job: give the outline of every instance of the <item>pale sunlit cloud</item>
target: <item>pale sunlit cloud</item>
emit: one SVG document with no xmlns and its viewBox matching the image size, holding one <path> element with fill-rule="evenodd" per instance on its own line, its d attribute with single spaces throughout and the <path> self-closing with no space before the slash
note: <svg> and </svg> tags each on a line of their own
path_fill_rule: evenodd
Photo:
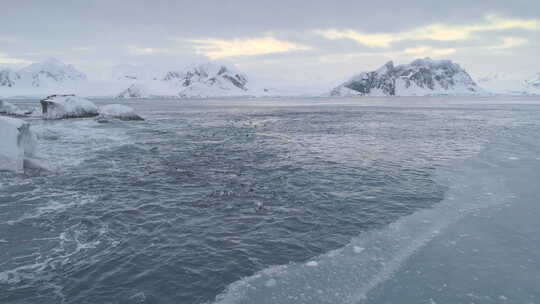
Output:
<svg viewBox="0 0 540 304">
<path fill-rule="evenodd" d="M 262 38 L 244 39 L 234 39 L 230 40 L 218 39 L 203 39 L 189 40 L 189 42 L 193 43 L 197 53 L 205 56 L 211 59 L 218 59 L 227 57 L 260 55 L 278 53 L 307 50 L 311 49 L 311 47 L 291 42 L 283 41 L 278 40 L 272 37 L 260 37 Z"/>
<path fill-rule="evenodd" d="M 156 48 L 146 47 L 132 46 L 128 46 L 127 48 L 129 53 L 133 55 L 148 55 L 165 54 L 170 53 L 170 49 Z"/>
<path fill-rule="evenodd" d="M 489 49 L 509 49 L 515 47 L 521 46 L 527 43 L 527 39 L 516 37 L 505 37 L 501 43 L 497 45 L 489 47 L 491 48 Z"/>
<path fill-rule="evenodd" d="M 457 50 L 454 48 L 435 48 L 428 46 L 418 46 L 420 47 L 408 48 L 403 51 L 404 54 L 416 55 L 414 56 L 432 57 L 445 56 L 456 52 Z"/>
<path fill-rule="evenodd" d="M 0 53 L 0 64 L 13 65 L 27 64 L 31 63 L 31 61 L 10 57 L 8 55 Z"/>
<path fill-rule="evenodd" d="M 77 47 L 73 47 L 72 50 L 75 51 L 85 52 L 88 51 L 94 51 L 96 48 L 92 46 L 79 46 Z"/>
<path fill-rule="evenodd" d="M 328 39 L 350 39 L 367 46 L 374 47 L 388 47 L 395 42 L 409 40 L 422 40 L 449 41 L 466 40 L 472 38 L 474 34 L 480 32 L 515 29 L 528 30 L 540 30 L 540 20 L 536 19 L 518 19 L 506 18 L 496 15 L 487 15 L 482 23 L 467 25 L 455 25 L 433 24 L 398 33 L 374 33 L 376 34 L 365 33 L 349 29 L 347 30 L 338 30 L 334 29 L 326 30 L 315 30 L 316 33 Z"/>
</svg>

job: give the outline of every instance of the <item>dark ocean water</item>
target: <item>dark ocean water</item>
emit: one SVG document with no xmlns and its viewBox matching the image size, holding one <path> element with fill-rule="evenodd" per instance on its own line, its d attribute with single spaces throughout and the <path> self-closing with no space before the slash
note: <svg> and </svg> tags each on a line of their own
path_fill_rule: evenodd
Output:
<svg viewBox="0 0 540 304">
<path fill-rule="evenodd" d="M 358 302 L 395 303 L 386 289 L 381 297 L 377 292 L 394 281 L 389 280 L 419 250 L 438 237 L 431 236 L 461 220 L 461 214 L 483 208 L 485 199 L 474 198 L 477 192 L 489 197 L 505 188 L 490 179 L 472 190 L 453 195 L 460 185 L 481 181 L 483 177 L 506 176 L 503 165 L 490 172 L 484 164 L 522 163 L 530 188 L 535 186 L 539 159 L 540 101 L 534 98 L 506 99 L 427 98 L 317 99 L 171 101 L 167 100 L 128 101 L 146 121 L 99 123 L 92 119 L 51 121 L 29 118 L 39 139 L 39 154 L 50 171 L 19 174 L 0 172 L 0 303 L 208 303 L 216 300 L 227 303 L 353 303 Z M 503 200 L 494 207 L 513 201 L 508 190 L 495 195 Z M 20 107 L 35 107 L 35 101 L 17 100 Z M 431 224 L 416 225 L 430 217 L 436 220 Z M 115 103 L 119 101 L 95 100 L 97 104 Z M 350 247 L 356 255 L 341 254 Z M 449 202 L 449 197 L 460 197 L 459 202 Z M 534 250 L 523 248 L 525 257 Z"/>
</svg>

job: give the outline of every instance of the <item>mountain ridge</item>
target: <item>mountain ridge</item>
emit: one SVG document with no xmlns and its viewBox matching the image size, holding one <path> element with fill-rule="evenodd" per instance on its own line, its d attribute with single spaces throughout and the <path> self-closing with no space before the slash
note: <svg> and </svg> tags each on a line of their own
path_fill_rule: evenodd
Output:
<svg viewBox="0 0 540 304">
<path fill-rule="evenodd" d="M 378 69 L 374 71 L 367 72 L 363 72 L 352 77 L 347 81 L 335 88 L 330 93 L 331 96 L 417 96 L 440 95 L 478 95 L 487 93 L 475 83 L 471 76 L 458 64 L 448 60 L 435 60 L 428 58 L 417 59 L 408 64 L 394 65 L 393 61 L 389 61 Z"/>
<path fill-rule="evenodd" d="M 50 58 L 41 62 L 31 64 L 19 70 L 7 69 L 0 69 L 0 97 L 41 97 L 53 94 L 75 94 L 88 97 L 131 98 L 214 98 L 225 97 L 336 96 L 415 96 L 450 95 L 540 95 L 540 73 L 521 78 L 502 73 L 479 78 L 477 83 L 459 64 L 448 60 L 417 59 L 407 64 L 395 65 L 393 61 L 389 61 L 376 70 L 360 73 L 330 90 L 330 87 L 289 87 L 287 81 L 277 88 L 263 86 L 232 66 L 214 62 L 194 64 L 178 69 L 160 69 L 151 66 L 121 65 L 112 68 L 108 74 L 104 71 L 103 78 L 89 80 L 87 76 L 72 65 L 65 64 L 58 59 Z"/>
</svg>

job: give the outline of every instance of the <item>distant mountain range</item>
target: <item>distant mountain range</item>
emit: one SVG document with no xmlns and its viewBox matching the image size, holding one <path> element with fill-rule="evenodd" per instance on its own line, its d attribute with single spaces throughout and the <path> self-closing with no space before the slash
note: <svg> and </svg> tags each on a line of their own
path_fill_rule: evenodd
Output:
<svg viewBox="0 0 540 304">
<path fill-rule="evenodd" d="M 76 70 L 73 66 L 65 64 L 55 59 L 49 59 L 39 63 L 32 64 L 18 71 L 14 71 L 9 69 L 0 70 L 0 87 L 17 88 L 24 88 L 28 89 L 45 87 L 61 83 L 76 82 L 83 82 L 87 80 L 87 76 Z"/>
<path fill-rule="evenodd" d="M 254 84 L 250 77 L 232 67 L 220 64 L 210 63 L 189 66 L 182 69 L 171 69 L 167 71 L 158 71 L 147 68 L 125 65 L 118 66 L 107 73 L 107 80 L 92 80 L 72 66 L 55 59 L 49 59 L 39 63 L 35 63 L 16 71 L 9 69 L 0 70 L 0 97 L 40 97 L 52 94 L 75 94 L 90 97 L 145 98 L 153 97 L 172 98 L 185 98 L 285 96 L 314 95 L 312 90 L 311 93 L 286 88 L 270 88 Z M 460 65 L 449 60 L 434 60 L 426 58 L 415 60 L 409 64 L 395 65 L 390 61 L 377 70 L 358 74 L 326 94 L 332 96 L 409 96 L 444 95 L 475 95 L 508 94 L 531 95 L 540 94 L 540 73 L 523 78 L 516 77 L 505 74 L 496 74 L 478 78 L 478 85 Z M 321 90 L 317 95 L 324 95 Z"/>
<path fill-rule="evenodd" d="M 166 72 L 162 77 L 155 77 L 150 80 L 141 81 L 135 78 L 136 81 L 123 91 L 118 94 L 118 98 L 140 98 L 160 96 L 168 97 L 187 98 L 223 97 L 242 96 L 259 96 L 269 92 L 268 89 L 257 90 L 252 88 L 249 83 L 247 76 L 242 73 L 224 65 L 220 65 L 209 63 L 192 66 L 182 70 L 174 70 Z M 127 74 L 124 78 L 131 78 Z"/>
</svg>

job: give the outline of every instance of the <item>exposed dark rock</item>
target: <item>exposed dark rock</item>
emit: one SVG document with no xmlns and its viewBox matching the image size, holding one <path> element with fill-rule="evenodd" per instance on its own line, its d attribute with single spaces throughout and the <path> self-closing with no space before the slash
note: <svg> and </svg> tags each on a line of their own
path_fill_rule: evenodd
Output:
<svg viewBox="0 0 540 304">
<path fill-rule="evenodd" d="M 343 84 L 332 90 L 331 95 L 335 96 L 352 95 L 426 95 L 449 94 L 467 94 L 478 93 L 482 91 L 476 84 L 465 70 L 462 69 L 459 65 L 448 60 L 443 60 L 437 61 L 428 58 L 424 59 L 418 59 L 409 64 L 394 66 L 392 61 L 387 63 L 376 71 L 362 73 L 352 78 Z"/>
</svg>

